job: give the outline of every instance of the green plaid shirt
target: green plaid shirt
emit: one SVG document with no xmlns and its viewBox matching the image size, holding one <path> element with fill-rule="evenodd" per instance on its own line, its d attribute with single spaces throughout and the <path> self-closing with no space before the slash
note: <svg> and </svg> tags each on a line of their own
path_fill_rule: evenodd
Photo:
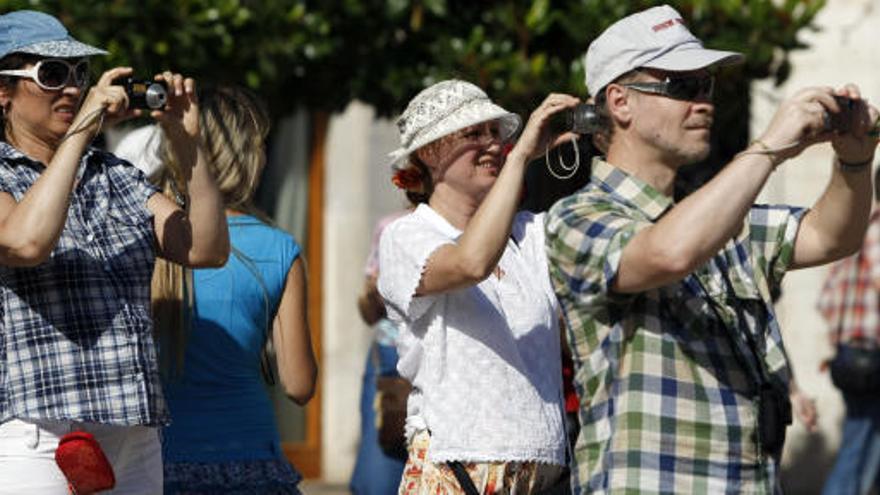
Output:
<svg viewBox="0 0 880 495">
<path fill-rule="evenodd" d="M 547 216 L 546 223 L 551 279 L 565 314 L 568 340 L 576 363 L 575 382 L 580 400 L 581 429 L 575 450 L 574 493 L 771 493 L 776 485 L 777 462 L 760 449 L 757 426 L 757 403 L 753 398 L 758 362 L 745 337 L 748 330 L 773 380 L 786 389 L 790 373 L 771 299 L 771 289 L 777 288 L 792 258 L 794 241 L 804 210 L 785 207 L 754 206 L 745 220 L 743 230 L 712 259 L 684 280 L 633 295 L 615 294 L 611 289 L 625 245 L 639 230 L 652 224 L 674 205 L 671 200 L 642 181 L 601 160 L 594 161 L 591 183 L 579 192 L 556 203 Z"/>
</svg>

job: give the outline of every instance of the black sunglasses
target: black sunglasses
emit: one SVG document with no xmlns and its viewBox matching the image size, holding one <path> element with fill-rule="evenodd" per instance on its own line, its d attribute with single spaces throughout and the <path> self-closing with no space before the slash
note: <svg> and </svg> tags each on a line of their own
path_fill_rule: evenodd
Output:
<svg viewBox="0 0 880 495">
<path fill-rule="evenodd" d="M 674 99 L 688 101 L 707 100 L 711 100 L 714 92 L 714 76 L 710 75 L 702 75 L 698 76 L 667 77 L 664 81 L 658 82 L 639 82 L 623 84 L 622 86 L 646 93 L 656 94 Z"/>
</svg>

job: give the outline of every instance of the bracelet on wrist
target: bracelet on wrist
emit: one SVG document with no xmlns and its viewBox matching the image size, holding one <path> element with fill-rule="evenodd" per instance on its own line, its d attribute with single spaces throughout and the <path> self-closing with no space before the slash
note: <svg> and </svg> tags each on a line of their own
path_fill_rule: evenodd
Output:
<svg viewBox="0 0 880 495">
<path fill-rule="evenodd" d="M 746 149 L 737 154 L 737 156 L 752 155 L 759 155 L 767 157 L 770 161 L 773 171 L 777 168 L 781 162 L 777 154 L 780 150 L 771 148 L 765 143 L 759 139 L 756 139 L 751 141 Z"/>
<path fill-rule="evenodd" d="M 753 139 L 749 144 L 749 148 L 756 146 L 760 148 L 760 150 L 755 150 L 755 152 L 763 154 L 772 154 L 773 150 L 765 143 L 759 139 Z"/>
<path fill-rule="evenodd" d="M 837 160 L 840 170 L 844 172 L 857 172 L 865 170 L 870 169 L 874 159 L 869 159 L 862 162 L 854 162 L 856 163 L 845 162 L 838 157 Z"/>
<path fill-rule="evenodd" d="M 877 118 L 873 123 L 867 134 L 869 137 L 876 138 L 880 138 L 880 114 Z"/>
</svg>

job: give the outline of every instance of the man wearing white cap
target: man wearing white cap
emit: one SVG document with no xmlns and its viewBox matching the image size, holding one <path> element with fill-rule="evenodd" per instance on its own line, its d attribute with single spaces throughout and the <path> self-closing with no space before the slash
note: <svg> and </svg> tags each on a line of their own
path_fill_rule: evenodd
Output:
<svg viewBox="0 0 880 495">
<path fill-rule="evenodd" d="M 651 8 L 618 21 L 592 42 L 586 55 L 587 85 L 605 121 L 606 160 L 594 161 L 591 184 L 552 207 L 546 223 L 551 276 L 568 324 L 568 337 L 575 360 L 582 427 L 575 452 L 574 487 L 578 493 L 771 493 L 778 490 L 778 463 L 792 409 L 787 397 L 790 374 L 770 296 L 787 270 L 826 263 L 856 251 L 864 234 L 871 203 L 870 167 L 877 141 L 867 133 L 876 111 L 860 100 L 857 87 L 803 89 L 782 104 L 767 130 L 708 183 L 677 204 L 673 199 L 673 182 L 679 167 L 708 157 L 712 120 L 713 67 L 742 61 L 742 54 L 704 49 L 671 6 Z M 830 184 L 812 209 L 752 205 L 774 168 L 813 143 L 831 141 L 836 155 Z"/>
</svg>

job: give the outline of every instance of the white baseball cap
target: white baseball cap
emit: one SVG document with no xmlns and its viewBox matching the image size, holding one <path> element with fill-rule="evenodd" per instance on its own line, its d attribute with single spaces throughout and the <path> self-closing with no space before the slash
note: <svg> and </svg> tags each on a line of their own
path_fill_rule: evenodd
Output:
<svg viewBox="0 0 880 495">
<path fill-rule="evenodd" d="M 706 49 L 702 44 L 687 28 L 680 14 L 672 7 L 664 5 L 645 10 L 626 17 L 613 24 L 591 43 L 585 56 L 586 84 L 591 95 L 595 96 L 597 92 L 622 75 L 641 67 L 672 71 L 691 71 L 718 65 L 728 65 L 742 62 L 745 58 L 741 53 Z"/>
</svg>

